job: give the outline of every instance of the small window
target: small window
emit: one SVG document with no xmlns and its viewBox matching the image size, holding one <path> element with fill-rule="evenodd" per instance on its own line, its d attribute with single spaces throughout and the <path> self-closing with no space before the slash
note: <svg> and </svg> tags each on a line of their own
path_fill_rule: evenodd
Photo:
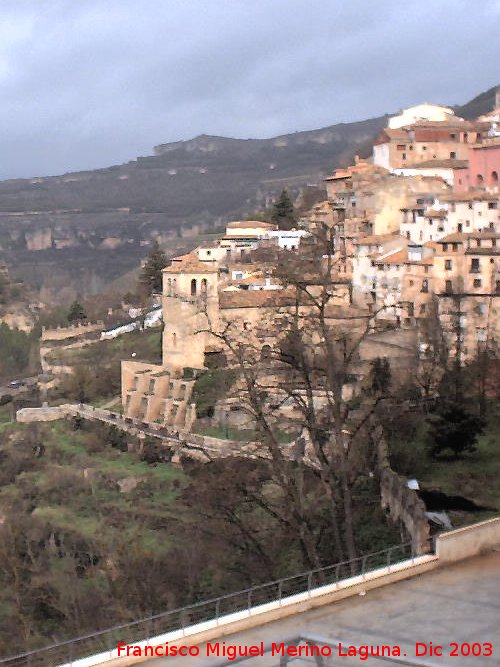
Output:
<svg viewBox="0 0 500 667">
<path fill-rule="evenodd" d="M 425 151 L 427 150 L 427 147 L 426 146 L 422 146 L 422 150 Z"/>
<path fill-rule="evenodd" d="M 453 293 L 453 289 L 452 282 L 451 280 L 446 280 L 445 283 L 445 291 L 447 294 L 451 294 Z"/>
<path fill-rule="evenodd" d="M 401 151 L 405 151 L 406 149 L 406 145 L 402 144 L 398 144 L 397 146 L 397 150 Z"/>
<path fill-rule="evenodd" d="M 482 282 L 481 279 L 474 279 L 473 282 L 473 287 L 476 288 L 480 288 L 482 286 Z"/>
<path fill-rule="evenodd" d="M 406 160 L 406 153 L 403 153 L 402 155 L 402 159 L 405 160 Z"/>
<path fill-rule="evenodd" d="M 452 270 L 452 260 L 448 259 L 446 260 L 445 261 L 445 270 Z"/>
<path fill-rule="evenodd" d="M 452 151 L 451 153 L 450 151 L 450 159 L 455 159 L 456 157 L 456 152 Z"/>
<path fill-rule="evenodd" d="M 407 304 L 407 310 L 408 314 L 410 317 L 414 316 L 414 304 L 410 302 L 410 303 Z"/>
<path fill-rule="evenodd" d="M 473 258 L 471 259 L 471 263 L 470 272 L 472 273 L 476 273 L 480 272 L 480 262 L 478 258 Z"/>
<path fill-rule="evenodd" d="M 488 208 L 489 210 L 493 210 L 497 209 L 497 202 L 489 202 L 488 204 Z"/>
<path fill-rule="evenodd" d="M 428 280 L 424 279 L 422 282 L 422 285 L 421 292 L 426 293 L 428 292 Z"/>
</svg>

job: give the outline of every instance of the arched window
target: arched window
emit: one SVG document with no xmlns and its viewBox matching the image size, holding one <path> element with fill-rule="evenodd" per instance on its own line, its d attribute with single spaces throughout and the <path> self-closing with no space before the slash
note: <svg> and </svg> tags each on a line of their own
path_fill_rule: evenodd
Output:
<svg viewBox="0 0 500 667">
<path fill-rule="evenodd" d="M 172 333 L 172 347 L 175 348 L 176 346 L 176 333 L 174 333 L 176 332 Z"/>
<path fill-rule="evenodd" d="M 172 296 L 172 281 L 169 277 L 167 283 L 167 294 L 168 296 Z"/>
<path fill-rule="evenodd" d="M 492 183 L 498 183 L 499 180 L 498 173 L 497 171 L 492 171 L 491 178 Z"/>
<path fill-rule="evenodd" d="M 484 179 L 482 175 L 478 173 L 476 179 L 477 185 L 482 185 L 484 181 Z"/>
<path fill-rule="evenodd" d="M 201 281 L 200 286 L 200 291 L 202 295 L 202 296 L 206 296 L 208 289 L 207 279 L 205 278 L 204 277 Z"/>
<path fill-rule="evenodd" d="M 191 281 L 191 294 L 192 296 L 196 295 L 197 291 L 197 283 L 196 279 L 193 278 Z"/>
<path fill-rule="evenodd" d="M 176 296 L 177 292 L 176 283 L 176 278 L 174 278 L 172 282 L 172 296 Z"/>
</svg>

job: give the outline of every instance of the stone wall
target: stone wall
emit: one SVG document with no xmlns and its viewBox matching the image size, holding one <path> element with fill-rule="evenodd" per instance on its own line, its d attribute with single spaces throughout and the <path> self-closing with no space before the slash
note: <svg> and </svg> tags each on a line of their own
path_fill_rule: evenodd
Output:
<svg viewBox="0 0 500 667">
<path fill-rule="evenodd" d="M 377 449 L 379 471 L 381 502 L 382 508 L 386 510 L 393 521 L 400 521 L 410 536 L 415 553 L 419 555 L 424 553 L 428 553 L 431 549 L 430 532 L 430 526 L 426 514 L 426 508 L 424 503 L 419 497 L 416 492 L 408 487 L 406 479 L 391 469 L 389 458 L 388 446 L 381 426 L 376 426 L 371 435 Z"/>
<path fill-rule="evenodd" d="M 81 336 L 93 332 L 100 331 L 104 328 L 104 324 L 101 320 L 96 322 L 89 322 L 85 324 L 78 324 L 66 327 L 59 327 L 54 329 L 42 328 L 41 341 L 54 341 Z"/>
</svg>

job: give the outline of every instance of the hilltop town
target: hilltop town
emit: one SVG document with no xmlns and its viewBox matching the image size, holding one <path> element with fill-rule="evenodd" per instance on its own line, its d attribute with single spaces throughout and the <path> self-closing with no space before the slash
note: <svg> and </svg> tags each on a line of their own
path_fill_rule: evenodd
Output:
<svg viewBox="0 0 500 667">
<path fill-rule="evenodd" d="M 500 256 L 500 194 L 498 176 L 500 169 L 500 94 L 498 90 L 494 110 L 471 121 L 458 117 L 450 108 L 428 104 L 417 105 L 391 117 L 374 142 L 372 157 L 336 171 L 325 179 L 327 197 L 299 220 L 284 225 L 252 220 L 229 222 L 222 237 L 174 259 L 164 270 L 162 299 L 164 324 L 161 364 L 127 360 L 122 362 L 122 402 L 125 416 L 189 431 L 197 418 L 192 396 L 196 375 L 224 356 L 224 365 L 235 366 L 234 344 L 242 339 L 271 365 L 282 351 L 283 337 L 291 332 L 283 320 L 299 311 L 306 327 L 321 298 L 327 325 L 343 335 L 359 331 L 359 339 L 349 372 L 356 380 L 349 390 L 355 395 L 362 391 L 375 358 L 388 358 L 401 385 L 427 365 L 438 366 L 438 337 L 452 362 L 460 367 L 488 349 L 492 355 L 499 340 Z M 229 420 L 239 422 L 237 402 L 228 396 Z M 433 394 L 440 379 L 426 379 L 425 393 Z"/>
</svg>

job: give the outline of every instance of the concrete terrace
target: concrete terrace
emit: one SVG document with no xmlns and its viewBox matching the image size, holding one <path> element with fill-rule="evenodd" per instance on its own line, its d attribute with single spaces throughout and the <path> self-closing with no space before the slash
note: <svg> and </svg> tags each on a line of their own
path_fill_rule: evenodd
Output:
<svg viewBox="0 0 500 667">
<path fill-rule="evenodd" d="M 429 667 L 491 667 L 500 665 L 500 549 L 483 556 L 479 556 L 403 581 L 368 591 L 366 593 L 238 633 L 219 637 L 219 641 L 234 645 L 270 644 L 284 642 L 297 646 L 299 637 L 318 643 L 328 642 L 359 645 L 400 645 L 402 653 L 408 654 L 400 662 L 389 659 L 370 658 L 362 661 L 358 658 L 338 657 L 336 649 L 332 656 L 319 663 L 313 658 L 298 658 L 280 662 L 280 657 L 267 654 L 263 657 L 250 658 L 235 662 L 206 656 L 205 644 L 200 644 L 200 657 L 177 657 L 159 658 L 140 663 L 154 667 L 212 667 L 235 664 L 245 667 L 272 667 L 322 665 L 329 667 L 360 665 L 379 667 L 401 664 Z M 448 657 L 450 642 L 471 643 L 493 642 L 493 657 Z M 443 657 L 415 657 L 415 642 L 433 643 L 443 645 Z"/>
</svg>

